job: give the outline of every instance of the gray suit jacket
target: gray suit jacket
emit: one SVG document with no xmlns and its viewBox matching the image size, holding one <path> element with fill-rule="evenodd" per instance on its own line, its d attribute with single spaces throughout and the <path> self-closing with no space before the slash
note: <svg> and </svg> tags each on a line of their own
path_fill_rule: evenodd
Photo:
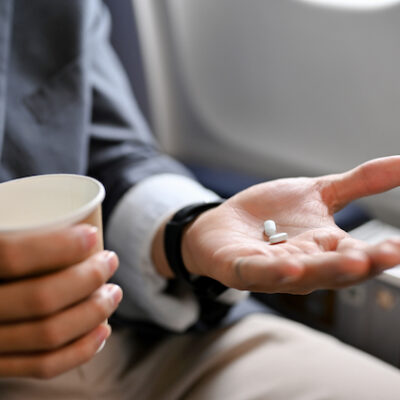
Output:
<svg viewBox="0 0 400 400">
<path fill-rule="evenodd" d="M 0 152 L 1 156 L 0 181 L 28 175 L 48 173 L 73 173 L 90 175 L 100 180 L 106 186 L 107 196 L 103 206 L 106 220 L 117 201 L 128 188 L 147 176 L 161 172 L 190 173 L 178 163 L 160 152 L 133 98 L 127 78 L 108 41 L 110 27 L 109 14 L 100 0 L 0 0 Z"/>
<path fill-rule="evenodd" d="M 109 42 L 110 21 L 109 14 L 100 0 L 0 0 L 0 182 L 23 176 L 50 173 L 73 173 L 93 176 L 104 184 L 107 194 L 103 206 L 105 224 L 113 208 L 124 193 L 139 181 L 153 174 L 168 172 L 191 175 L 182 165 L 169 157 L 160 153 L 138 108 L 131 92 L 129 82 Z M 225 314 L 230 306 L 212 301 L 200 300 L 200 322 L 213 323 Z"/>
</svg>

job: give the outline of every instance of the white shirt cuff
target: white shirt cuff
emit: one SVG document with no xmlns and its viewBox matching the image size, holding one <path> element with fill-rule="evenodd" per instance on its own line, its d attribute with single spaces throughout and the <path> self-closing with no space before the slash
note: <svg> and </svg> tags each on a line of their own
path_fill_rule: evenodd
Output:
<svg viewBox="0 0 400 400">
<path fill-rule="evenodd" d="M 210 202 L 220 199 L 215 193 L 205 188 L 195 181 L 187 177 L 174 174 L 161 174 L 147 178 L 129 190 L 120 200 L 110 218 L 106 236 L 106 243 L 107 247 L 117 252 L 120 260 L 120 266 L 115 275 L 115 281 L 123 287 L 124 297 L 117 312 L 123 317 L 133 319 L 153 322 L 166 328 L 177 331 L 183 331 L 196 322 L 199 316 L 198 304 L 193 294 L 183 286 L 180 293 L 172 295 L 164 292 L 168 281 L 158 274 L 151 260 L 151 246 L 153 238 L 161 223 L 175 211 L 187 205 L 198 202 Z M 220 296 L 222 302 L 232 303 L 238 300 L 246 294 L 230 289 Z"/>
</svg>

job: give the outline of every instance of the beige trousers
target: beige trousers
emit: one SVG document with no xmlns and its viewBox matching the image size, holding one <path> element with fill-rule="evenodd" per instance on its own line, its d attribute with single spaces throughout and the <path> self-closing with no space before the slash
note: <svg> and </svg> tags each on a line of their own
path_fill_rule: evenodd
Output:
<svg viewBox="0 0 400 400">
<path fill-rule="evenodd" d="M 169 338 L 155 345 L 141 344 L 129 330 L 114 332 L 102 352 L 84 366 L 48 381 L 25 379 L 0 379 L 0 400 L 78 400 L 82 399 L 111 400 L 133 399 L 140 400 L 170 400 L 174 399 L 195 400 L 246 400 L 250 399 L 291 400 L 400 400 L 400 371 L 361 352 L 355 350 L 326 335 L 321 334 L 296 323 L 272 315 L 254 315 L 244 319 L 236 324 L 207 334 L 188 334 Z"/>
</svg>

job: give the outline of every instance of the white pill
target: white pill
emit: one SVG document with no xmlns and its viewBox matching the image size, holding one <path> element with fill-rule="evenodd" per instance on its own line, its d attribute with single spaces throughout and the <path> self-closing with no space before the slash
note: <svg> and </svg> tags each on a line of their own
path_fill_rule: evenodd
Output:
<svg viewBox="0 0 400 400">
<path fill-rule="evenodd" d="M 270 244 L 273 244 L 282 242 L 287 241 L 288 237 L 288 234 L 284 232 L 283 232 L 281 233 L 280 233 L 270 236 L 269 239 Z"/>
<path fill-rule="evenodd" d="M 276 225 L 274 221 L 272 220 L 266 220 L 264 223 L 264 229 L 265 233 L 267 236 L 271 236 L 276 234 Z"/>
</svg>

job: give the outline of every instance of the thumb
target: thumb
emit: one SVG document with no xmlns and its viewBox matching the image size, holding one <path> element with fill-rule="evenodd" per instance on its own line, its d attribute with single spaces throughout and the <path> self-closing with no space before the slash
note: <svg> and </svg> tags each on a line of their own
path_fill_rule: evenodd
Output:
<svg viewBox="0 0 400 400">
<path fill-rule="evenodd" d="M 400 185 L 400 155 L 380 158 L 369 161 L 341 174 L 329 175 L 322 178 L 324 188 L 324 197 L 328 202 L 332 211 L 336 212 L 352 201 L 362 197 L 377 194 L 394 188 Z"/>
</svg>

